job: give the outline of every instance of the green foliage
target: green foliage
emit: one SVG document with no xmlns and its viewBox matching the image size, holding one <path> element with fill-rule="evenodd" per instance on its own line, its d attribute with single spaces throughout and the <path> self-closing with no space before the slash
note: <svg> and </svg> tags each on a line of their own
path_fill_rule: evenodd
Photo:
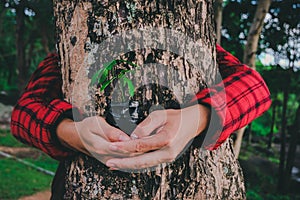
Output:
<svg viewBox="0 0 300 200">
<path fill-rule="evenodd" d="M 46 55 L 50 51 L 54 51 L 54 42 L 55 44 L 54 33 L 53 10 L 52 1 L 28 0 L 22 0 L 25 6 L 23 10 L 25 14 L 25 26 L 22 35 L 25 48 L 23 50 L 25 54 L 25 63 L 22 64 L 26 66 L 28 72 L 27 77 L 35 70 L 38 64 Z M 17 68 L 17 64 L 16 33 L 16 8 L 20 5 L 20 1 L 5 0 L 0 2 L 0 77 L 0 90 L 17 90 L 18 79 L 17 77 L 19 72 Z"/>
<path fill-rule="evenodd" d="M 243 55 L 244 43 L 245 43 L 248 33 L 254 14 L 256 7 L 256 1 L 246 0 L 242 1 L 238 0 L 231 0 L 226 2 L 223 13 L 222 33 L 222 45 L 225 49 L 229 51 L 238 58 L 242 61 Z"/>
<path fill-rule="evenodd" d="M 269 134 L 270 132 L 270 126 L 272 110 L 268 110 L 264 115 L 258 118 L 252 122 L 252 124 L 251 128 L 253 132 L 257 135 L 261 136 L 265 136 Z M 277 132 L 276 130 L 275 132 Z"/>
<path fill-rule="evenodd" d="M 247 191 L 246 196 L 248 200 L 263 200 L 263 198 L 258 194 L 260 193 L 258 193 L 254 190 L 250 190 L 252 189 L 248 190 Z"/>
<path fill-rule="evenodd" d="M 112 61 L 104 64 L 102 68 L 94 73 L 94 74 L 91 79 L 91 85 L 97 84 L 101 84 L 100 91 L 102 91 L 107 87 L 115 80 L 119 80 L 121 83 L 122 87 L 126 87 L 127 86 L 129 94 L 132 97 L 134 94 L 135 88 L 131 80 L 125 76 L 127 74 L 131 72 L 135 72 L 136 69 L 139 68 L 137 65 L 131 62 L 124 60 L 114 60 Z M 114 73 L 113 71 L 115 66 L 119 64 L 124 63 L 132 66 L 136 68 L 132 69 L 121 69 L 118 73 Z M 111 73 L 113 77 L 109 78 L 109 77 L 109 73 Z M 122 90 L 122 95 L 124 95 L 124 93 Z"/>
<path fill-rule="evenodd" d="M 261 150 L 267 146 L 261 143 L 253 146 L 250 145 L 242 148 L 239 158 L 240 163 L 243 169 L 245 181 L 247 199 L 252 200 L 257 200 L 268 199 L 277 200 L 279 199 L 284 200 L 295 199 L 299 198 L 299 194 L 295 194 L 295 197 L 290 194 L 282 195 L 278 194 L 277 187 L 277 180 L 278 176 L 276 175 L 278 170 L 279 156 L 279 151 L 275 148 L 270 151 L 263 151 Z"/>
<path fill-rule="evenodd" d="M 15 161 L 16 160 L 2 158 L 0 161 L 0 199 L 17 199 L 22 196 L 30 195 L 43 190 L 50 188 L 51 182 L 53 177 L 48 175 L 43 174 L 33 169 Z"/>
</svg>

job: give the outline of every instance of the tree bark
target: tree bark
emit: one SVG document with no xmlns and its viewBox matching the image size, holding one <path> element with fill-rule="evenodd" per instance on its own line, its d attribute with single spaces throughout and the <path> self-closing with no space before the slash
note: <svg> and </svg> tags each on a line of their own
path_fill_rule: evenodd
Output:
<svg viewBox="0 0 300 200">
<path fill-rule="evenodd" d="M 54 10 L 59 41 L 58 48 L 61 60 L 63 79 L 63 90 L 66 100 L 70 101 L 83 111 L 89 115 L 97 114 L 104 117 L 110 103 L 114 97 L 112 93 L 112 86 L 102 92 L 91 95 L 85 88 L 89 87 L 91 75 L 95 72 L 93 68 L 96 59 L 101 59 L 100 66 L 106 60 L 95 54 L 104 42 L 106 46 L 101 51 L 109 60 L 119 58 L 135 63 L 142 67 L 131 77 L 136 85 L 146 85 L 145 88 L 141 87 L 142 92 L 140 98 L 142 104 L 148 101 L 156 103 L 156 97 L 148 96 L 149 92 L 159 95 L 155 88 L 147 87 L 149 74 L 160 75 L 152 79 L 161 84 L 174 85 L 173 90 L 179 102 L 183 102 L 189 91 L 196 92 L 213 83 L 216 76 L 215 47 L 215 40 L 212 13 L 212 2 L 205 0 L 194 1 L 190 0 L 183 2 L 174 0 L 168 1 L 83 1 L 64 1 L 54 0 Z M 214 151 L 207 151 L 200 147 L 199 137 L 197 138 L 187 150 L 177 160 L 170 164 L 157 167 L 153 170 L 147 170 L 137 173 L 130 173 L 118 171 L 111 171 L 103 164 L 94 158 L 83 155 L 79 155 L 65 162 L 66 171 L 65 198 L 70 199 L 217 199 L 245 199 L 244 181 L 241 169 L 233 154 L 232 145 L 229 139 L 218 149 Z M 180 51 L 185 48 L 180 39 L 164 43 L 168 45 L 175 43 L 180 46 L 178 56 L 173 52 L 159 48 L 153 42 L 151 47 L 139 47 L 139 41 L 143 40 L 150 42 L 163 36 L 167 31 L 161 28 L 171 29 L 184 34 L 205 49 L 202 53 L 202 58 L 196 58 L 198 49 L 189 49 L 181 55 Z M 115 44 L 112 37 L 123 33 L 130 38 L 130 45 L 135 47 L 120 55 L 111 50 Z M 184 58 L 202 59 L 201 67 L 192 65 Z M 152 67 L 148 64 L 153 62 L 165 65 L 158 69 Z M 122 40 L 118 49 L 125 49 L 127 43 Z M 119 65 L 113 70 L 117 70 L 125 66 Z M 139 30 L 146 30 L 141 36 Z M 148 33 L 155 34 L 155 29 L 157 33 L 151 37 Z M 111 42 L 105 43 L 108 39 Z"/>
<path fill-rule="evenodd" d="M 272 0 L 259 0 L 257 6 L 254 18 L 248 33 L 247 40 L 247 42 L 245 46 L 243 59 L 243 63 L 254 69 L 255 69 L 256 53 L 258 46 L 259 37 L 263 27 L 265 17 L 269 10 Z M 236 158 L 238 158 L 242 142 L 242 140 L 246 127 L 245 127 L 236 131 L 237 137 L 234 147 L 236 156 Z"/>
<path fill-rule="evenodd" d="M 214 5 L 215 3 L 214 8 L 216 28 L 216 33 L 217 43 L 220 44 L 221 44 L 221 36 L 222 22 L 223 6 L 223 0 L 215 0 Z"/>
</svg>

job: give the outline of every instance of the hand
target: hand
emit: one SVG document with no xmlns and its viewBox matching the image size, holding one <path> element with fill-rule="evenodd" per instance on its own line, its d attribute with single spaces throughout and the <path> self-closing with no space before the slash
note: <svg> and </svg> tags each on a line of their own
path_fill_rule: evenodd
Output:
<svg viewBox="0 0 300 200">
<path fill-rule="evenodd" d="M 210 110 L 206 107 L 202 105 L 193 105 L 195 106 L 188 107 L 181 110 L 165 110 L 152 112 L 144 121 L 140 123 L 132 134 L 132 137 L 137 139 L 133 140 L 120 142 L 115 142 L 110 145 L 110 149 L 115 152 L 124 153 L 135 153 L 148 152 L 134 157 L 124 158 L 113 158 L 107 161 L 106 165 L 112 169 L 141 169 L 155 166 L 162 163 L 173 162 L 189 142 L 195 137 L 205 130 L 209 122 L 210 114 Z"/>
<path fill-rule="evenodd" d="M 62 144 L 68 147 L 84 153 L 91 156 L 91 155 L 95 157 L 103 163 L 105 163 L 108 159 L 121 157 L 130 156 L 130 154 L 126 153 L 112 151 L 108 148 L 113 142 L 117 142 L 130 140 L 129 136 L 120 130 L 111 126 L 101 117 L 95 117 L 87 118 L 79 122 L 75 122 L 69 119 L 65 119 L 58 125 L 57 130 L 57 135 Z"/>
</svg>

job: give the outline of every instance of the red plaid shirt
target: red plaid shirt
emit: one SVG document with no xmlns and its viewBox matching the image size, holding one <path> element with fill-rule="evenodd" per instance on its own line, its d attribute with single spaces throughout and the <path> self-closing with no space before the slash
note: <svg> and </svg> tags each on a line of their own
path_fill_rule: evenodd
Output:
<svg viewBox="0 0 300 200">
<path fill-rule="evenodd" d="M 56 134 L 56 128 L 63 118 L 72 118 L 72 105 L 64 100 L 61 88 L 62 84 L 61 71 L 58 65 L 58 58 L 56 54 L 50 54 L 39 64 L 38 68 L 32 76 L 28 84 L 16 105 L 13 111 L 11 121 L 11 132 L 20 141 L 40 149 L 55 159 L 62 159 L 75 153 L 73 151 L 63 146 L 59 141 Z M 236 130 L 246 125 L 259 116 L 270 107 L 271 102 L 269 90 L 261 77 L 257 72 L 242 64 L 233 56 L 217 45 L 217 61 L 219 65 L 219 70 L 223 78 L 223 82 L 207 89 L 203 90 L 197 94 L 197 102 L 210 106 L 215 114 L 219 128 L 212 135 L 215 142 L 210 142 L 210 149 L 215 149 L 223 142 Z"/>
</svg>

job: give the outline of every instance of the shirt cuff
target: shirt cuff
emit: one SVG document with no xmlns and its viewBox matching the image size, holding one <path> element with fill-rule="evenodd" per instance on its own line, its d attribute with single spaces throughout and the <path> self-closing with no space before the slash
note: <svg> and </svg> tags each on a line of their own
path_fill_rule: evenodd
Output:
<svg viewBox="0 0 300 200">
<path fill-rule="evenodd" d="M 54 159 L 60 160 L 64 158 L 69 156 L 74 155 L 75 151 L 63 145 L 58 138 L 56 130 L 57 130 L 57 126 L 65 119 L 70 119 L 74 121 L 80 121 L 82 118 L 82 116 L 78 109 L 67 102 L 62 100 L 56 99 L 50 102 L 50 104 L 54 106 L 53 110 L 57 113 L 53 118 L 53 123 L 51 123 L 51 126 L 49 130 L 50 131 L 51 141 L 49 141 L 49 143 L 52 147 L 49 148 L 50 154 Z"/>
<path fill-rule="evenodd" d="M 198 93 L 196 96 L 198 103 L 207 107 L 210 109 L 211 113 L 208 127 L 207 128 L 204 133 L 202 133 L 199 135 L 202 147 L 209 150 L 213 150 L 217 148 L 220 144 L 218 142 L 222 132 L 226 114 L 226 97 L 223 85 L 224 84 L 220 83 L 212 88 L 207 88 Z"/>
</svg>

